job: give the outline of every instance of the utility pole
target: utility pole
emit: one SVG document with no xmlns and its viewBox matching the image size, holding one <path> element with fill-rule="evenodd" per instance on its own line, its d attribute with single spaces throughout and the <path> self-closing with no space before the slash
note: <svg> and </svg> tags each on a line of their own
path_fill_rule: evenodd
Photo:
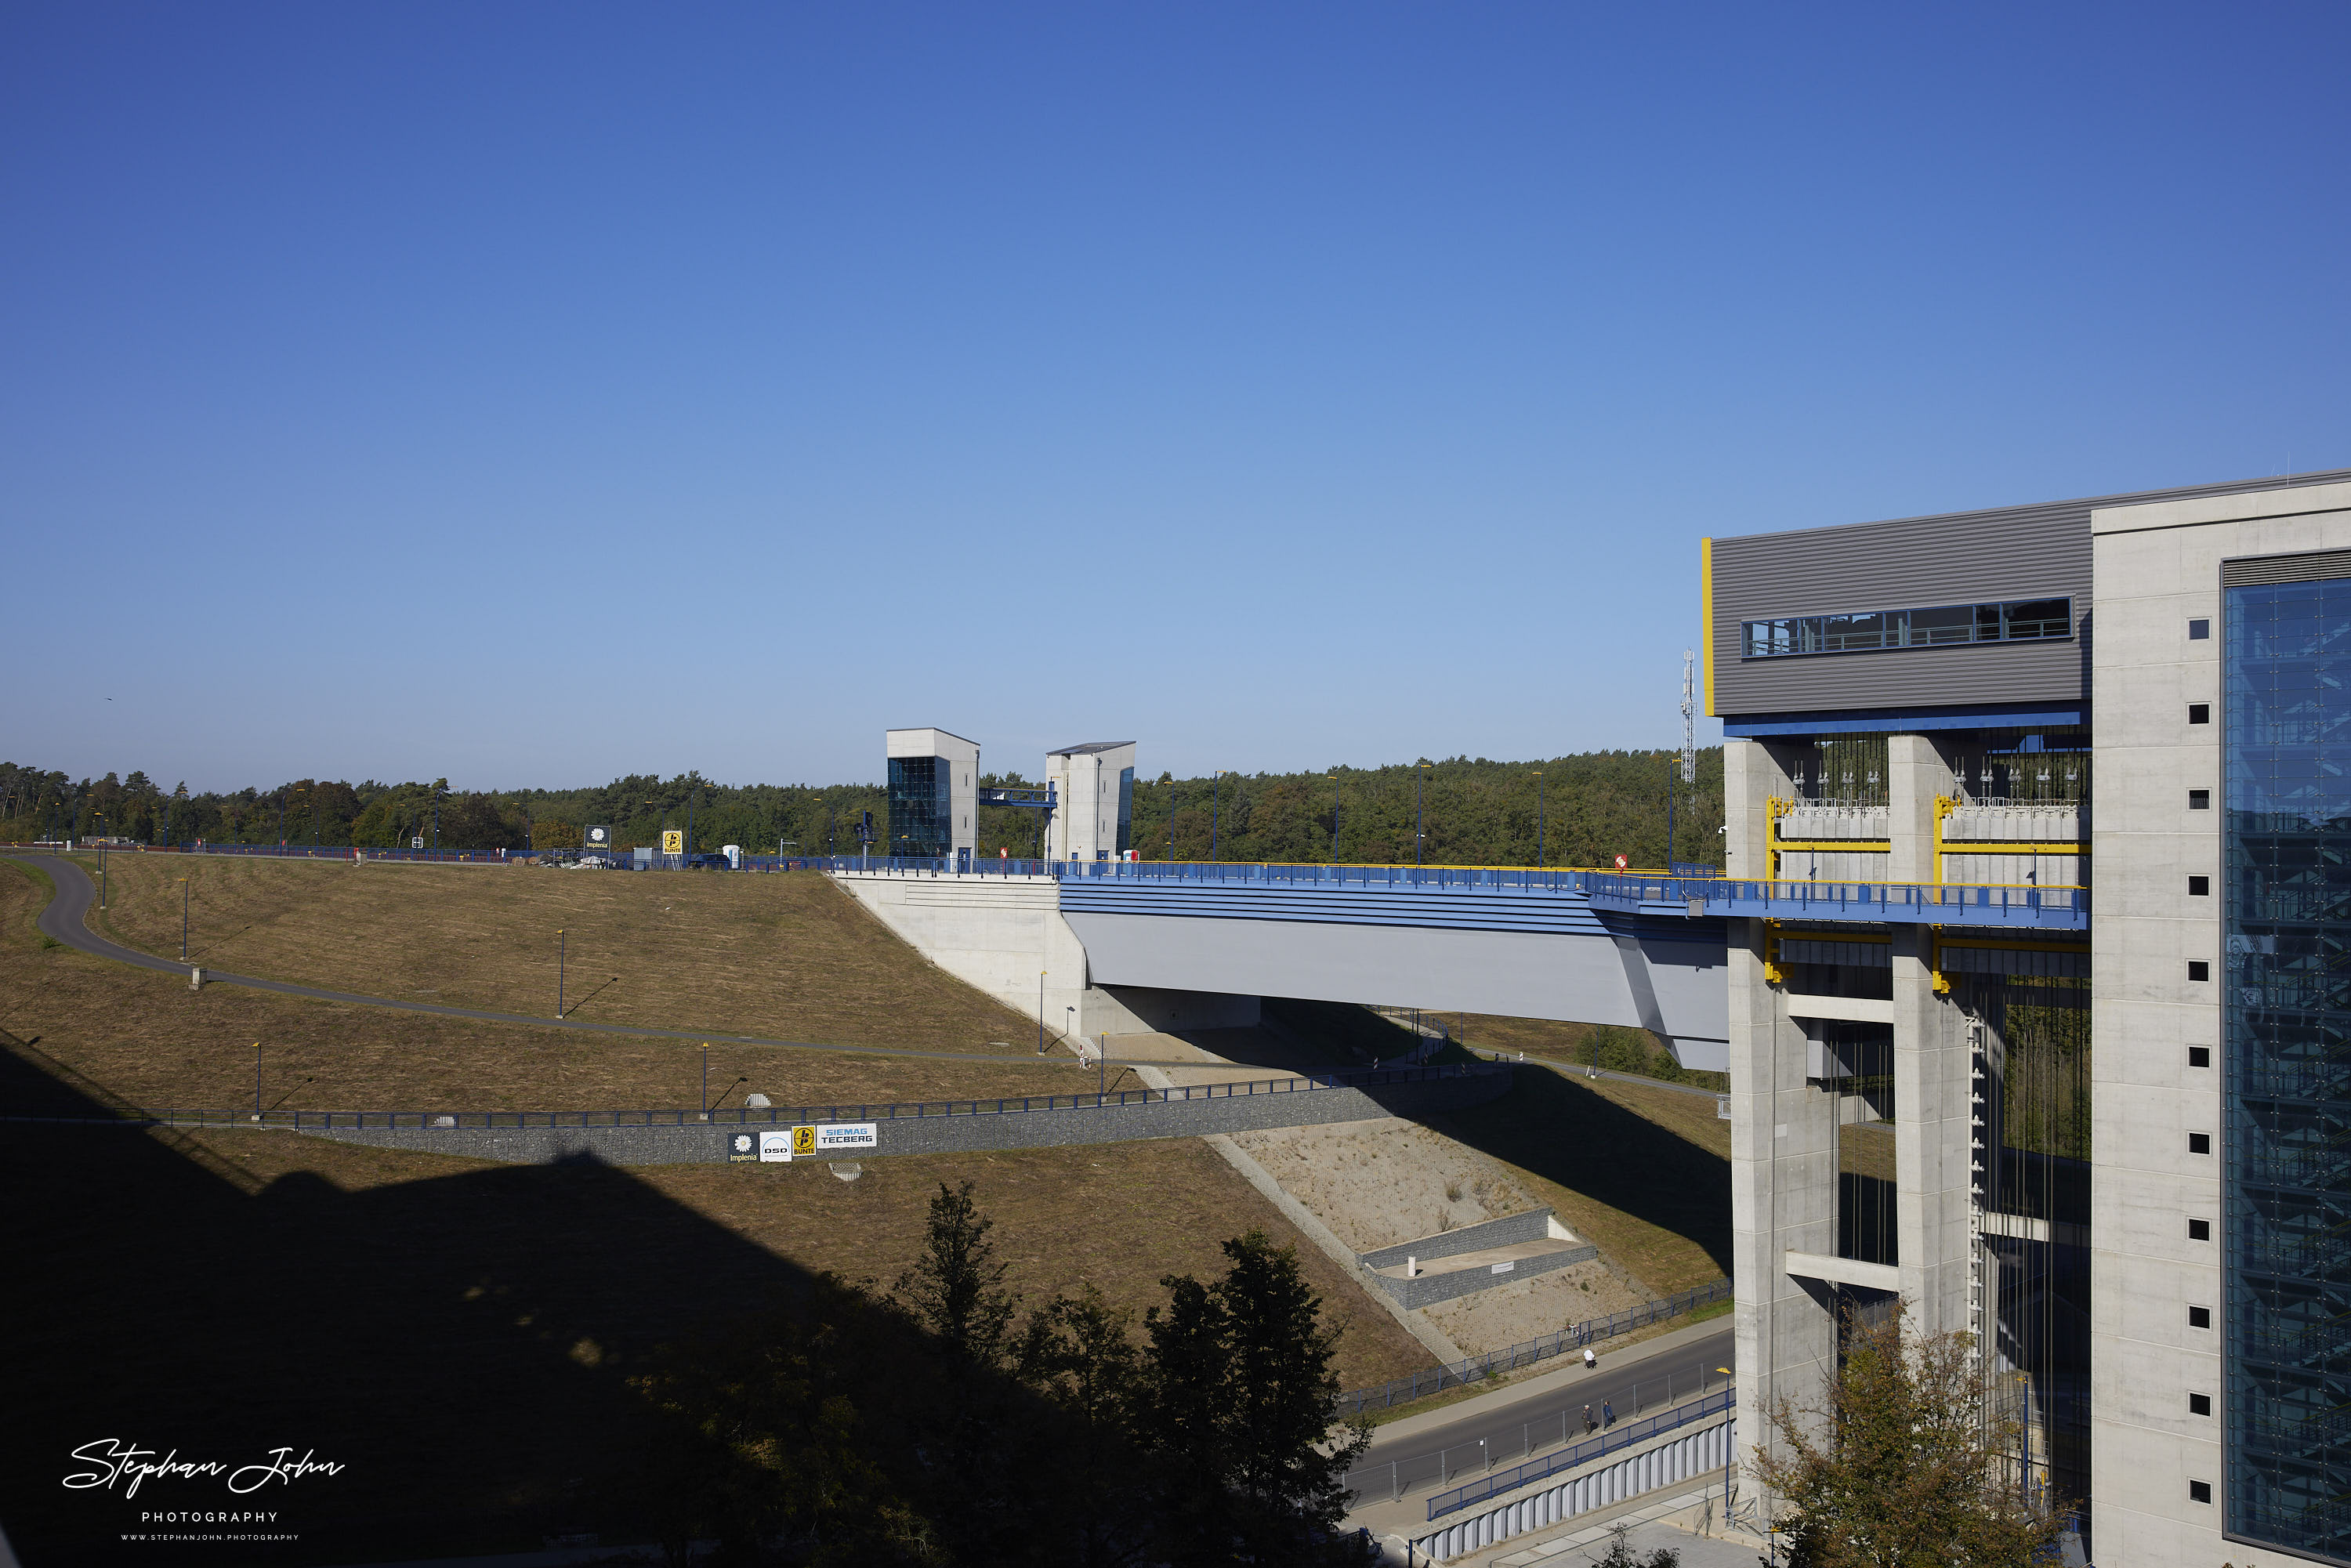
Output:
<svg viewBox="0 0 2351 1568">
<path fill-rule="evenodd" d="M 1694 786 L 1696 768 L 1694 681 L 1694 657 L 1692 650 L 1685 649 L 1680 710 L 1683 723 L 1683 730 L 1680 766 L 1680 781 L 1685 789 Z M 1667 870 L 1670 874 L 1673 861 L 1671 841 L 1668 843 Z"/>
<path fill-rule="evenodd" d="M 1433 765 L 1422 763 L 1416 768 L 1416 868 L 1422 866 L 1425 835 L 1425 784 L 1426 772 Z"/>
</svg>

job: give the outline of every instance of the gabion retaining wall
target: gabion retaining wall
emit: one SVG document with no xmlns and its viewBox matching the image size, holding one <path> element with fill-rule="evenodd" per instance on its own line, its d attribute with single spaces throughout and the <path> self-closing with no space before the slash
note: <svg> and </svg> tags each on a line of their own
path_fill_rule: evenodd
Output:
<svg viewBox="0 0 2351 1568">
<path fill-rule="evenodd" d="M 899 1155 L 993 1151 L 1234 1133 L 1396 1116 L 1417 1117 L 1484 1103 L 1508 1092 L 1511 1075 L 1505 1070 L 1418 1082 L 1032 1111 L 882 1119 L 874 1123 L 878 1146 L 817 1157 L 861 1161 Z M 381 1127 L 305 1129 L 305 1135 L 517 1163 L 544 1163 L 585 1156 L 620 1166 L 728 1161 L 733 1135 L 774 1129 L 730 1124 L 672 1126 L 484 1128 Z"/>
</svg>

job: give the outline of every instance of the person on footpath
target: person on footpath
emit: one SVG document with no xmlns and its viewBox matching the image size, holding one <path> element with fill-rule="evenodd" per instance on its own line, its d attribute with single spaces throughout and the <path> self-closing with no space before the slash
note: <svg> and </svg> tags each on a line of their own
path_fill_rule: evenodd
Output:
<svg viewBox="0 0 2351 1568">
<path fill-rule="evenodd" d="M 1583 1352 L 1583 1362 L 1587 1371 L 1594 1370 L 1596 1366 L 1596 1354 L 1591 1347 L 1585 1346 Z"/>
<path fill-rule="evenodd" d="M 1591 1406 L 1588 1403 L 1583 1406 L 1583 1427 L 1588 1435 L 1594 1427 Z"/>
<path fill-rule="evenodd" d="M 1613 1427 L 1614 1418 L 1613 1414 L 1613 1402 L 1604 1400 L 1602 1406 L 1602 1424 L 1604 1427 Z"/>
</svg>

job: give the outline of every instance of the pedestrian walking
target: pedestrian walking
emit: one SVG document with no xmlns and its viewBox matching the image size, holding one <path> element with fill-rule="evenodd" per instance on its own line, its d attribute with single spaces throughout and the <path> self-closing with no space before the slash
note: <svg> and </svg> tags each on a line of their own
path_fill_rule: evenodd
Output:
<svg viewBox="0 0 2351 1568">
<path fill-rule="evenodd" d="M 1613 1426 L 1613 1403 L 1604 1400 L 1602 1406 L 1603 1416 L 1602 1423 L 1604 1427 Z"/>
<path fill-rule="evenodd" d="M 1583 1429 L 1589 1434 L 1593 1428 L 1594 1425 L 1593 1418 L 1591 1405 L 1587 1403 L 1583 1406 Z"/>
<path fill-rule="evenodd" d="M 1596 1354 L 1591 1347 L 1585 1346 L 1583 1352 L 1583 1362 L 1587 1371 L 1596 1369 Z"/>
</svg>

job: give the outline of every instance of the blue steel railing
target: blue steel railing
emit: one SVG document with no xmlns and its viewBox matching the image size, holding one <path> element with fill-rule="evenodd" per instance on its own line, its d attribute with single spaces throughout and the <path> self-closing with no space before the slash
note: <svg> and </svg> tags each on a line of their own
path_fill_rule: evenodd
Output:
<svg viewBox="0 0 2351 1568">
<path fill-rule="evenodd" d="M 1900 924 L 1980 925 L 2080 930 L 2088 926 L 2090 896 L 2088 888 L 1734 879 L 1718 876 L 1584 869 L 1123 861 L 1062 862 L 974 856 L 965 874 L 1030 877 L 1063 882 L 1395 890 L 1544 892 L 1585 898 L 1595 908 L 1629 913 Z M 740 869 L 764 872 L 802 870 L 935 876 L 957 873 L 958 862 L 941 857 L 744 854 Z M 208 845 L 194 852 L 345 858 L 354 852 L 343 848 Z M 496 853 L 368 849 L 370 858 L 484 862 L 501 859 Z M 535 859 L 531 852 L 507 851 L 504 860 Z"/>
<path fill-rule="evenodd" d="M 1430 1498 L 1426 1517 L 1431 1521 L 1476 1503 L 1634 1446 L 1663 1433 L 1729 1411 L 1735 1403 L 1735 1387 L 1725 1387 L 1721 1392 L 1648 1418 L 1624 1424 L 1621 1427 L 1545 1458 L 1486 1475 L 1478 1481 Z"/>
<path fill-rule="evenodd" d="M 1326 865 L 1243 862 L 1001 861 L 974 861 L 974 873 L 1040 876 L 1058 881 L 1344 889 L 1546 892 L 1585 897 L 1596 908 L 1645 914 L 2085 929 L 2089 916 L 2087 888 L 1751 880 L 1605 870 L 1508 867 Z M 836 857 L 830 862 L 810 862 L 820 869 L 862 870 L 917 875 L 951 873 L 955 866 L 946 860 Z"/>
</svg>

